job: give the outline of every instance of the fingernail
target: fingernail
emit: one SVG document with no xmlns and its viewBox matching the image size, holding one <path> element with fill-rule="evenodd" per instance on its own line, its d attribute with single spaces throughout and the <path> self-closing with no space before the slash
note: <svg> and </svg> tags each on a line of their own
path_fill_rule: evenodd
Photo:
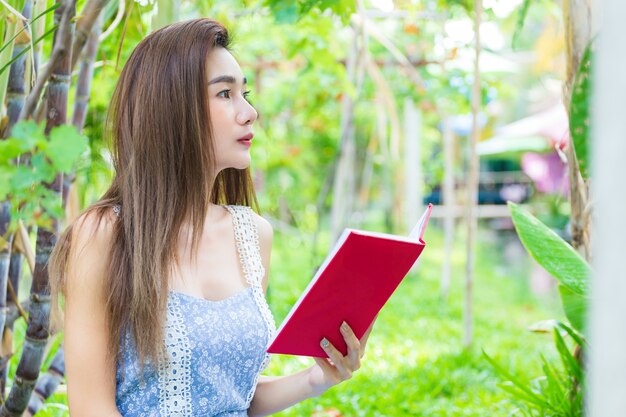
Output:
<svg viewBox="0 0 626 417">
<path fill-rule="evenodd" d="M 325 338 L 323 338 L 321 342 L 322 343 L 320 343 L 323 348 L 327 348 L 329 345 L 329 341 Z"/>
<path fill-rule="evenodd" d="M 348 325 L 344 320 L 341 325 L 341 329 L 344 331 L 348 331 L 349 330 L 349 326 Z"/>
</svg>

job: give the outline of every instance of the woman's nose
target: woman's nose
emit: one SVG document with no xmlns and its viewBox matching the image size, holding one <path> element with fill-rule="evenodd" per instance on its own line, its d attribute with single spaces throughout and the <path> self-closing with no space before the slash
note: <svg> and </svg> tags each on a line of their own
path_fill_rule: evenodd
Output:
<svg viewBox="0 0 626 417">
<path fill-rule="evenodd" d="M 254 123 L 259 115 L 256 110 L 247 100 L 243 100 L 242 108 L 237 115 L 237 122 L 243 125 L 250 124 Z"/>
</svg>

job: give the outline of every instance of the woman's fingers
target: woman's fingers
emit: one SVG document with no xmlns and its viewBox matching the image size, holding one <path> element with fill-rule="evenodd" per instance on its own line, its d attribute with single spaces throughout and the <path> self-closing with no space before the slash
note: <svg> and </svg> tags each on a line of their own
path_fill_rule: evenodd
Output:
<svg viewBox="0 0 626 417">
<path fill-rule="evenodd" d="M 356 336 L 353 331 L 348 324 L 344 321 L 340 327 L 340 330 L 348 347 L 348 353 L 347 357 L 350 362 L 352 371 L 358 370 L 360 367 L 360 358 L 362 357 L 361 348 L 361 343 Z"/>
<path fill-rule="evenodd" d="M 361 344 L 361 355 L 360 355 L 362 358 L 365 352 L 365 347 L 374 325 L 376 319 L 374 319 L 360 340 Z"/>
<path fill-rule="evenodd" d="M 327 354 L 329 358 L 333 363 L 341 378 L 343 380 L 351 378 L 352 374 L 352 370 L 347 368 L 344 363 L 344 357 L 325 337 L 320 344 L 322 348 Z"/>
</svg>

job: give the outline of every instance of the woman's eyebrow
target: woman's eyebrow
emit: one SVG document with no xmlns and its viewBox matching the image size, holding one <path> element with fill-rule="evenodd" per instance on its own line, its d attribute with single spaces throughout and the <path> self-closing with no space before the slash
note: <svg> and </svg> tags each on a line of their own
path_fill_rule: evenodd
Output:
<svg viewBox="0 0 626 417">
<path fill-rule="evenodd" d="M 236 84 L 236 80 L 235 77 L 227 75 L 223 75 L 216 77 L 210 81 L 209 82 L 208 84 L 210 85 L 218 83 L 223 83 Z M 243 77 L 243 85 L 247 84 L 247 80 L 246 77 Z"/>
</svg>

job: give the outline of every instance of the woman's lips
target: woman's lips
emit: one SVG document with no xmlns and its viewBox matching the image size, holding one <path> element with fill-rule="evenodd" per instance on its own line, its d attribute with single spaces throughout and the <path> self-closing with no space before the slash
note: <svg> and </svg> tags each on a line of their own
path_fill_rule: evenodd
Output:
<svg viewBox="0 0 626 417">
<path fill-rule="evenodd" d="M 252 142 L 253 134 L 251 133 L 247 135 L 246 135 L 239 139 L 238 138 L 238 142 L 242 144 L 247 147 L 250 147 Z"/>
</svg>

